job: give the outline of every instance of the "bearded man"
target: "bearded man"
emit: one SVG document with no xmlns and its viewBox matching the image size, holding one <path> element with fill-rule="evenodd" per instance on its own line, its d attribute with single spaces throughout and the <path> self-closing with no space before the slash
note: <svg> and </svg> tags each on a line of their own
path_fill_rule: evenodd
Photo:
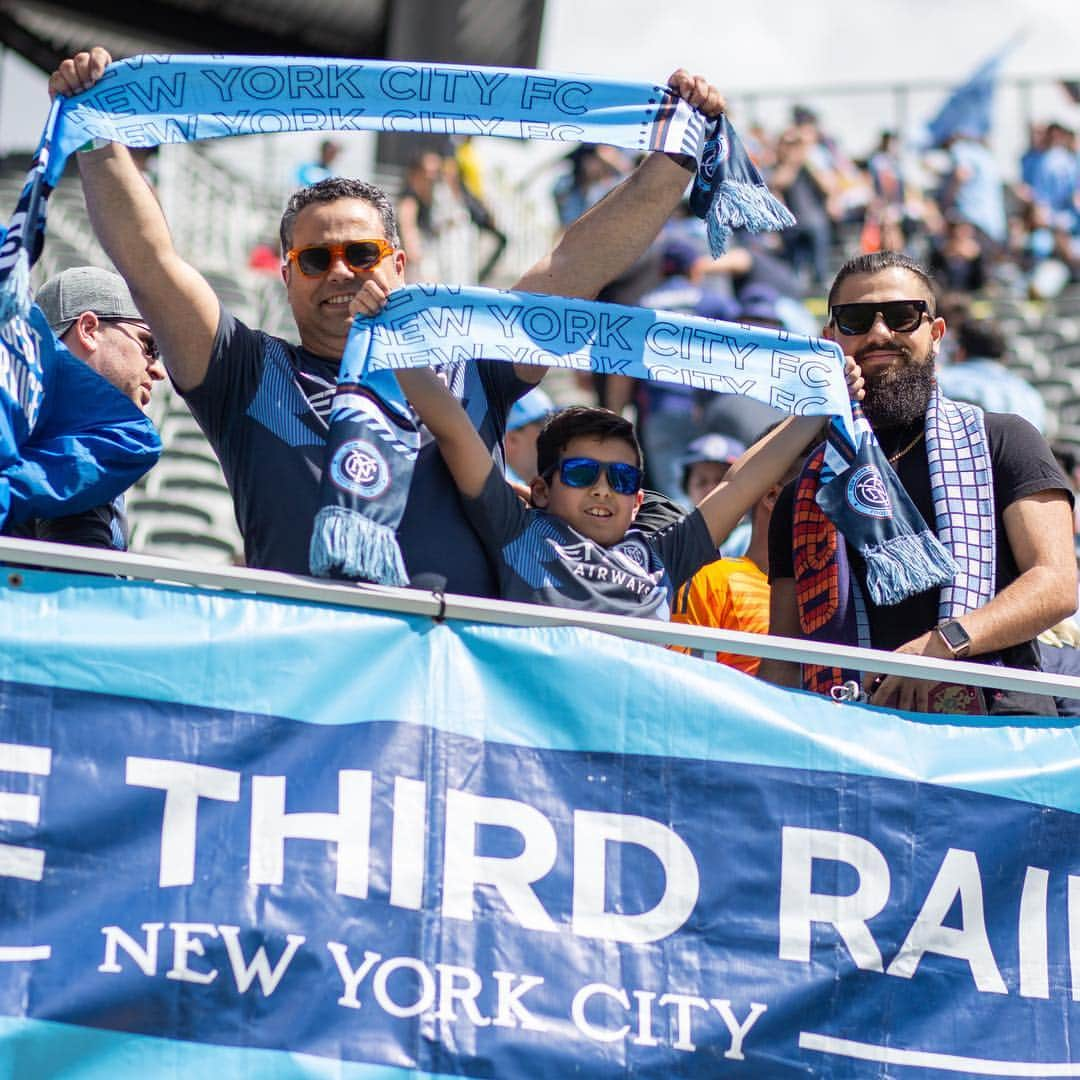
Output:
<svg viewBox="0 0 1080 1080">
<path fill-rule="evenodd" d="M 866 390 L 863 408 L 883 450 L 915 505 L 961 568 L 952 582 L 888 606 L 874 604 L 867 595 L 864 562 L 856 551 L 842 542 L 815 504 L 818 454 L 811 454 L 802 476 L 780 494 L 771 521 L 769 555 L 771 591 L 770 632 L 950 660 L 962 658 L 1038 670 L 1036 635 L 1072 614 L 1078 605 L 1070 490 L 1044 439 L 1026 420 L 1008 413 L 990 413 L 944 398 L 937 387 L 934 363 L 947 324 L 936 313 L 934 286 L 926 270 L 902 253 L 881 252 L 850 259 L 838 273 L 828 296 L 829 320 L 823 333 L 861 366 Z M 888 676 L 868 681 L 871 703 L 909 710 L 1024 715 L 1054 714 L 1052 698 L 1009 691 L 996 691 Z M 780 661 L 762 661 L 761 677 L 783 685 L 827 690 L 819 669 Z"/>
</svg>

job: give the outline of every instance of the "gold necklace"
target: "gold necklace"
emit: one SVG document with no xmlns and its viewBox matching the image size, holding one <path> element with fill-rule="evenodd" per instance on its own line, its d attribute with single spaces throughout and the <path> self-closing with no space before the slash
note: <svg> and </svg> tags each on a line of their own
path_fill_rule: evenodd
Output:
<svg viewBox="0 0 1080 1080">
<path fill-rule="evenodd" d="M 889 464 L 894 464 L 915 447 L 924 434 L 924 430 L 920 430 L 912 440 L 902 449 L 893 455 L 888 457 Z"/>
</svg>

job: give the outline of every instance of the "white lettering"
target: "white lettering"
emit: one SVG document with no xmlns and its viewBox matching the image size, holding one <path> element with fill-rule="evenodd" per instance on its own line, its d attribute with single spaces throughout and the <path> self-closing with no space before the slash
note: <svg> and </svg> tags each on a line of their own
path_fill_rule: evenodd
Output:
<svg viewBox="0 0 1080 1080">
<path fill-rule="evenodd" d="M 723 999 L 710 999 L 710 1004 L 721 1016 L 731 1036 L 732 1041 L 730 1047 L 724 1054 L 725 1058 L 736 1060 L 743 1060 L 745 1056 L 742 1051 L 742 1046 L 746 1036 L 757 1020 L 768 1009 L 766 1004 L 750 1002 L 750 1010 L 745 1021 L 740 1025 L 736 1019 L 729 1000 Z"/>
<path fill-rule="evenodd" d="M 887 970 L 887 974 L 905 978 L 913 977 L 923 956 L 930 952 L 967 961 L 979 991 L 1006 994 L 1007 989 L 997 967 L 986 931 L 982 886 L 975 852 L 949 848 L 918 916 L 901 948 Z M 962 930 L 944 926 L 944 920 L 958 895 L 960 900 Z"/>
<path fill-rule="evenodd" d="M 391 1015 L 400 1018 L 409 1018 L 427 1011 L 434 1003 L 436 991 L 434 979 L 429 969 L 420 960 L 409 957 L 396 957 L 386 961 L 377 969 L 373 981 L 373 990 L 377 1002 L 382 1009 Z M 409 970 L 415 972 L 419 979 L 420 993 L 415 1002 L 408 1005 L 402 1005 L 390 998 L 387 985 L 390 976 L 399 970 Z"/>
<path fill-rule="evenodd" d="M 0 844 L 0 876 L 40 882 L 44 874 L 45 850 L 16 845 Z M 51 770 L 51 748 L 8 743 L 0 743 L 0 757 L 4 771 L 43 776 L 49 775 Z M 33 794 L 0 792 L 0 820 L 14 821 L 29 825 L 38 825 L 40 813 L 40 797 Z"/>
<path fill-rule="evenodd" d="M 202 934 L 214 938 L 218 936 L 216 927 L 211 924 L 201 923 L 170 923 L 169 927 L 174 936 L 173 949 L 173 966 L 166 974 L 166 978 L 204 985 L 211 983 L 218 975 L 216 968 L 208 972 L 202 972 L 191 969 L 188 965 L 188 955 L 193 954 L 200 957 L 205 955 L 205 948 L 203 942 L 190 936 L 194 934 Z"/>
<path fill-rule="evenodd" d="M 418 911 L 422 904 L 425 857 L 427 848 L 425 827 L 427 785 L 421 781 L 397 777 L 394 786 L 393 820 L 391 842 L 391 884 L 389 902 L 394 906 Z"/>
<path fill-rule="evenodd" d="M 496 1016 L 492 1020 L 493 1025 L 499 1027 L 521 1027 L 527 1030 L 544 1031 L 548 1028 L 523 1006 L 520 999 L 530 990 L 544 983 L 544 979 L 538 976 L 528 975 L 519 975 L 504 971 L 494 971 L 492 974 L 496 981 L 498 989 Z M 513 985 L 515 980 L 519 981 L 517 987 Z"/>
<path fill-rule="evenodd" d="M 162 923 L 142 923 L 141 928 L 147 936 L 145 949 L 118 926 L 104 926 L 101 931 L 105 936 L 105 953 L 103 962 L 96 970 L 105 973 L 120 973 L 122 969 L 118 962 L 118 948 L 123 948 L 145 975 L 153 976 L 157 971 L 158 935 L 165 925 Z"/>
<path fill-rule="evenodd" d="M 347 946 L 337 942 L 327 942 L 327 948 L 333 957 L 344 984 L 344 991 L 337 1004 L 354 1009 L 360 1009 L 361 1005 L 357 997 L 357 990 L 364 979 L 381 957 L 377 952 L 365 951 L 360 967 L 353 969 L 349 960 Z"/>
<path fill-rule="evenodd" d="M 551 871 L 557 855 L 557 842 L 553 826 L 539 810 L 516 800 L 480 796 L 449 789 L 446 799 L 446 822 L 442 912 L 444 916 L 466 920 L 473 919 L 473 896 L 477 885 L 489 885 L 496 890 L 519 923 L 527 929 L 555 932 L 555 924 L 530 886 Z M 484 857 L 476 854 L 476 829 L 478 825 L 499 826 L 515 830 L 525 840 L 520 854 L 511 858 Z"/>
<path fill-rule="evenodd" d="M 255 776 L 252 780 L 249 879 L 252 884 L 281 885 L 284 879 L 284 843 L 287 838 L 328 841 L 337 845 L 336 893 L 357 898 L 366 898 L 368 889 L 371 813 L 371 772 L 363 770 L 341 770 L 338 775 L 338 813 L 285 813 L 285 776 Z"/>
<path fill-rule="evenodd" d="M 195 871 L 198 805 L 200 797 L 229 802 L 239 801 L 241 773 L 187 762 L 129 756 L 126 760 L 125 782 L 129 785 L 164 790 L 165 797 L 162 821 L 159 872 L 159 886 L 166 887 L 193 884 Z"/>
<path fill-rule="evenodd" d="M 452 1021 L 456 1021 L 455 1002 L 460 1002 L 469 1020 L 476 1026 L 488 1026 L 492 1021 L 480 1013 L 475 1001 L 482 989 L 482 982 L 479 975 L 470 968 L 440 963 L 434 966 L 439 973 L 439 1006 L 434 1015 L 438 1019 Z"/>
<path fill-rule="evenodd" d="M 1047 870 L 1029 866 L 1026 871 L 1020 905 L 1018 935 L 1020 990 L 1020 996 L 1048 999 L 1050 995 L 1049 988 L 1047 911 L 1049 874 Z"/>
<path fill-rule="evenodd" d="M 269 997 L 275 991 L 297 951 L 306 939 L 303 935 L 286 934 L 286 946 L 277 964 L 272 969 L 263 944 L 256 950 L 250 964 L 246 961 L 239 939 L 239 926 L 218 925 L 218 930 L 225 945 L 238 991 L 242 993 L 246 992 L 257 976 L 264 996 Z"/>
<path fill-rule="evenodd" d="M 782 833 L 779 958 L 805 963 L 810 963 L 812 923 L 819 922 L 831 924 L 845 944 L 857 966 L 865 970 L 883 971 L 881 954 L 866 923 L 884 908 L 890 893 L 890 873 L 884 856 L 872 843 L 860 837 L 844 833 L 784 826 Z M 813 893 L 811 884 L 814 859 L 848 863 L 857 872 L 859 882 L 855 892 L 846 896 Z"/>
<path fill-rule="evenodd" d="M 572 931 L 578 935 L 634 943 L 643 943 L 666 937 L 680 928 L 690 916 L 698 899 L 700 879 L 697 864 L 688 846 L 673 830 L 657 821 L 639 816 L 577 810 L 574 814 L 574 850 Z M 605 911 L 607 847 L 609 843 L 634 844 L 644 848 L 657 858 L 665 874 L 664 893 L 650 911 L 634 914 L 619 914 Z"/>
<path fill-rule="evenodd" d="M 611 1043 L 624 1039 L 630 1030 L 629 1025 L 624 1025 L 620 1028 L 614 1029 L 600 1028 L 589 1022 L 585 1014 L 586 1005 L 594 996 L 603 995 L 615 1000 L 625 1010 L 629 1010 L 630 1004 L 626 991 L 601 983 L 591 983 L 578 990 L 572 1001 L 571 1016 L 576 1027 L 589 1038 L 597 1042 Z"/>
</svg>

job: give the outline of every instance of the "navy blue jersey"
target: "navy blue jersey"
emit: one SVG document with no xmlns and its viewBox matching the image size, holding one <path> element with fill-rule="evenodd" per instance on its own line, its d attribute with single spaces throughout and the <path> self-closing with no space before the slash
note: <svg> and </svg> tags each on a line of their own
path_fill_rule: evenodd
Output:
<svg viewBox="0 0 1080 1080">
<path fill-rule="evenodd" d="M 206 379 L 184 396 L 219 459 L 233 499 L 248 567 L 309 574 L 309 546 L 314 518 L 318 510 L 328 422 L 340 360 L 320 357 L 261 331 L 252 330 L 222 310 Z M 436 574 L 445 578 L 449 592 L 483 596 L 497 596 L 497 577 L 483 546 L 466 518 L 457 490 L 433 439 L 425 432 L 398 538 L 409 575 Z M 511 363 L 481 360 L 449 365 L 445 372 L 452 392 L 461 401 L 497 465 L 503 467 L 502 442 L 509 408 L 531 385 L 517 378 Z"/>
</svg>

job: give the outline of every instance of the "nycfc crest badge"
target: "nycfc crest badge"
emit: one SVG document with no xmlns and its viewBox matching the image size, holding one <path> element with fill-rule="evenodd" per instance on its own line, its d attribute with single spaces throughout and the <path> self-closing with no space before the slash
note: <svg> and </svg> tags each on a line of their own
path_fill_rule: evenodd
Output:
<svg viewBox="0 0 1080 1080">
<path fill-rule="evenodd" d="M 846 494 L 849 505 L 857 512 L 869 517 L 884 518 L 892 516 L 891 502 L 881 474 L 876 466 L 869 464 L 858 468 L 848 480 Z"/>
<path fill-rule="evenodd" d="M 374 499 L 385 492 L 390 482 L 389 468 L 383 456 L 375 446 L 365 440 L 353 439 L 343 444 L 334 455 L 330 465 L 330 474 L 333 483 L 341 490 L 365 499 Z"/>
<path fill-rule="evenodd" d="M 719 164 L 727 158 L 728 151 L 726 138 L 719 134 L 706 142 L 699 167 L 699 174 L 706 183 L 711 183 Z"/>
</svg>

